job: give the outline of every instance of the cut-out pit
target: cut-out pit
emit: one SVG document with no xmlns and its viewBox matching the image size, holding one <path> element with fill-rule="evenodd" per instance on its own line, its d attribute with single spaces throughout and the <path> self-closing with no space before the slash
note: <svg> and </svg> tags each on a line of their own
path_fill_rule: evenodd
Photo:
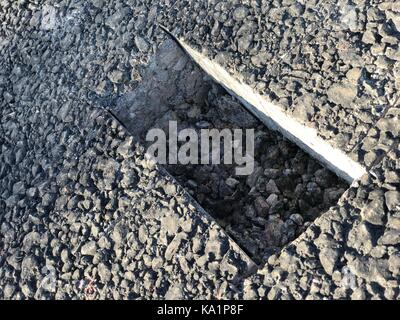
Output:
<svg viewBox="0 0 400 320">
<path fill-rule="evenodd" d="M 153 128 L 161 128 L 168 132 L 169 120 L 177 121 L 178 129 L 192 128 L 199 132 L 202 128 L 213 129 L 246 129 L 253 128 L 255 132 L 255 170 L 250 176 L 235 176 L 235 165 L 175 165 L 169 164 L 165 166 L 167 170 L 203 207 L 249 255 L 257 263 L 261 263 L 301 234 L 313 220 L 335 204 L 348 187 L 347 183 L 322 166 L 318 162 L 280 134 L 267 128 L 220 86 L 212 82 L 173 41 L 167 40 L 160 48 L 158 52 L 150 63 L 138 88 L 134 91 L 118 98 L 113 112 L 135 137 L 148 147 L 151 143 L 145 141 L 146 133 Z"/>
</svg>

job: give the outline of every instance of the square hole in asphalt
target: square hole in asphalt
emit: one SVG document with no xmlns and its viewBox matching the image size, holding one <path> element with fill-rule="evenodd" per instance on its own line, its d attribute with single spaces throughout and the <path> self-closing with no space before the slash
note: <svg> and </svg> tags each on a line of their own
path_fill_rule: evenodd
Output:
<svg viewBox="0 0 400 320">
<path fill-rule="evenodd" d="M 212 81 L 172 40 L 167 40 L 161 46 L 146 70 L 142 81 L 134 91 L 118 97 L 113 107 L 113 112 L 132 134 L 147 146 L 153 144 L 145 139 L 147 132 L 154 128 L 162 128 L 168 134 L 169 121 L 176 121 L 179 130 L 191 128 L 200 133 L 200 129 L 254 129 L 254 156 L 255 164 L 253 173 L 247 176 L 236 176 L 236 164 L 187 165 L 179 164 L 166 164 L 165 168 L 227 232 L 256 263 L 261 263 L 297 237 L 307 228 L 314 219 L 336 204 L 341 195 L 348 189 L 349 185 L 279 133 L 268 129 L 220 86 Z M 225 154 L 221 147 L 221 160 Z"/>
</svg>

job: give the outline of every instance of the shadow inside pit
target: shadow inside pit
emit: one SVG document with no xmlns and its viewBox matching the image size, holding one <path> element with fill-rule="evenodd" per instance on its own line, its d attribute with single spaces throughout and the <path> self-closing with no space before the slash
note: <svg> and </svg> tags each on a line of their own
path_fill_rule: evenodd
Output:
<svg viewBox="0 0 400 320">
<path fill-rule="evenodd" d="M 312 221 L 336 203 L 340 197 L 348 188 L 348 184 L 326 169 L 297 146 L 278 133 L 268 129 L 220 86 L 212 81 L 181 49 L 173 40 L 167 40 L 162 44 L 150 63 L 140 84 L 135 90 L 116 99 L 112 111 L 134 136 L 147 147 L 154 142 L 146 142 L 146 134 L 150 129 L 159 128 L 168 133 L 169 121 L 176 121 L 178 130 L 192 128 L 198 132 L 202 129 L 254 129 L 255 136 L 254 171 L 250 176 L 237 176 L 235 170 L 236 166 L 223 164 L 217 165 L 164 165 L 167 170 L 209 213 L 256 263 L 262 263 L 271 255 L 296 238 L 309 226 Z"/>
</svg>

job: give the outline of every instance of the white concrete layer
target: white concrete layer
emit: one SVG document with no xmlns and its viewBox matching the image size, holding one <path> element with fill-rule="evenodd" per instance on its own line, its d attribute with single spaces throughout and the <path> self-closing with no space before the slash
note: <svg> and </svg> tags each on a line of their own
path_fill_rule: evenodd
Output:
<svg viewBox="0 0 400 320">
<path fill-rule="evenodd" d="M 349 157 L 346 153 L 339 149 L 333 147 L 330 143 L 318 136 L 317 130 L 306 126 L 289 116 L 278 106 L 272 103 L 266 98 L 257 93 L 249 86 L 231 76 L 223 67 L 207 58 L 207 57 L 193 49 L 182 40 L 178 40 L 182 46 L 197 64 L 217 82 L 243 103 L 246 108 L 271 129 L 281 132 L 285 136 L 322 163 L 328 168 L 344 179 L 350 184 L 354 181 L 358 179 L 367 172 L 363 166 Z"/>
</svg>

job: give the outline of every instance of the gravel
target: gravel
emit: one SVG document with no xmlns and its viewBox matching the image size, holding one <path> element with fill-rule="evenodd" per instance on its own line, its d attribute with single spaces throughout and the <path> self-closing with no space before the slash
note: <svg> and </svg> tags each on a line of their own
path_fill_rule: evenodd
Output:
<svg viewBox="0 0 400 320">
<path fill-rule="evenodd" d="M 394 103 L 399 86 L 398 71 L 399 7 L 396 1 L 379 2 L 357 1 L 357 7 L 340 2 L 335 15 L 324 20 L 320 12 L 332 2 L 294 1 L 256 2 L 214 1 L 205 9 L 203 1 L 179 0 L 172 9 L 170 0 L 154 3 L 147 1 L 49 1 L 45 3 L 3 0 L 0 21 L 0 162 L 0 297 L 6 299 L 161 299 L 165 298 L 317 299 L 398 299 L 400 270 L 399 208 L 396 202 L 399 194 L 398 109 Z M 118 100 L 141 88 L 152 56 L 167 36 L 155 25 L 158 21 L 195 48 L 204 52 L 308 125 L 315 126 L 322 137 L 350 152 L 370 169 L 368 174 L 352 184 L 335 205 L 319 217 L 295 240 L 273 255 L 256 271 L 250 259 L 215 221 L 160 167 L 151 163 L 144 155 L 144 151 L 104 109 L 123 104 Z M 188 101 L 171 91 L 170 104 L 177 106 L 186 102 L 193 118 L 199 116 L 198 103 L 210 89 L 199 90 L 195 84 L 208 83 L 195 77 L 184 85 L 170 81 L 175 88 L 185 88 L 187 97 L 199 92 L 198 100 Z M 257 173 L 249 182 L 257 186 L 259 176 L 269 176 L 280 190 L 279 173 L 261 163 Z M 345 109 L 329 90 L 344 92 L 344 102 L 353 101 Z M 239 178 L 226 176 L 227 184 L 229 188 L 242 186 Z M 270 195 L 257 200 L 261 213 Z M 308 187 L 312 190 L 322 182 L 326 178 L 318 178 Z M 314 103 L 302 110 L 302 98 Z M 156 120 L 149 115 L 147 127 Z M 174 55 L 164 58 L 169 65 Z M 152 101 L 162 109 L 166 104 Z M 139 129 L 134 138 L 141 138 Z M 301 221 L 297 214 L 292 220 Z"/>
</svg>

